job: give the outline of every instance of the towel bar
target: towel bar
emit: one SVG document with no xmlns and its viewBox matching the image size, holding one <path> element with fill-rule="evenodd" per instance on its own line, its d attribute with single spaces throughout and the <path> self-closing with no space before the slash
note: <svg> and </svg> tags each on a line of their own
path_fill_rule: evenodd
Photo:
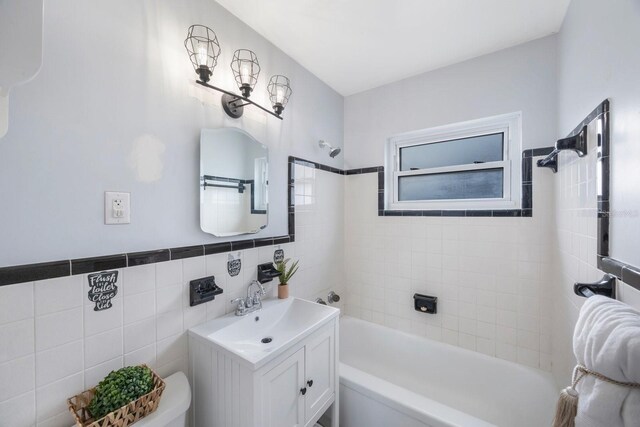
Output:
<svg viewBox="0 0 640 427">
<path fill-rule="evenodd" d="M 574 291 L 576 295 L 588 298 L 595 295 L 601 295 L 615 299 L 616 292 L 615 291 L 615 283 L 616 277 L 610 274 L 605 274 L 600 281 L 593 283 L 574 283 Z"/>
</svg>

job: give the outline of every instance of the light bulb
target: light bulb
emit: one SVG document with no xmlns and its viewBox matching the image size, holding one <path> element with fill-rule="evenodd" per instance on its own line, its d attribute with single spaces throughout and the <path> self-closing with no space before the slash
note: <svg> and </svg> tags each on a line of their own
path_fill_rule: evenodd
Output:
<svg viewBox="0 0 640 427">
<path fill-rule="evenodd" d="M 240 70 L 240 79 L 242 84 L 250 84 L 250 74 L 249 67 L 247 66 L 242 66 Z"/>
<path fill-rule="evenodd" d="M 208 50 L 206 45 L 200 45 L 198 49 L 197 58 L 198 56 L 198 65 L 202 66 L 203 65 L 207 66 L 208 58 Z"/>
<path fill-rule="evenodd" d="M 275 99 L 276 103 L 280 103 L 281 104 L 284 102 L 285 94 L 284 88 L 280 87 L 277 87 L 276 91 L 276 95 Z"/>
</svg>

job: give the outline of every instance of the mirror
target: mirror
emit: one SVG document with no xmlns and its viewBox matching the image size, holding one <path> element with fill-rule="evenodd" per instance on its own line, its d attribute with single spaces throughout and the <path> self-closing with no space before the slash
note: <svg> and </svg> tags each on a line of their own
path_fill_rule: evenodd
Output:
<svg viewBox="0 0 640 427">
<path fill-rule="evenodd" d="M 222 129 L 202 130 L 200 145 L 200 215 L 201 229 L 205 232 L 220 237 L 257 233 L 268 225 L 268 148 L 242 130 L 235 128 L 224 128 Z"/>
</svg>

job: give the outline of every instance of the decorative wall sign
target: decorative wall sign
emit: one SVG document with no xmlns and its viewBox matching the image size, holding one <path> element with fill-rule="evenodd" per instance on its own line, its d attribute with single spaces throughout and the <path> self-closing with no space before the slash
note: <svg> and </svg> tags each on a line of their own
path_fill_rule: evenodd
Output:
<svg viewBox="0 0 640 427">
<path fill-rule="evenodd" d="M 274 251 L 274 258 L 273 256 L 274 263 L 278 263 L 283 261 L 284 259 L 284 250 L 282 249 L 278 249 Z"/>
<path fill-rule="evenodd" d="M 118 289 L 117 285 L 118 271 L 107 271 L 88 275 L 89 288 L 88 297 L 90 301 L 95 303 L 94 311 L 99 311 L 106 310 L 112 307 L 111 300 L 117 295 Z"/>
<path fill-rule="evenodd" d="M 241 259 L 234 259 L 228 261 L 228 266 L 227 264 L 228 270 L 228 274 L 233 277 L 237 276 L 240 273 L 241 269 Z"/>
</svg>

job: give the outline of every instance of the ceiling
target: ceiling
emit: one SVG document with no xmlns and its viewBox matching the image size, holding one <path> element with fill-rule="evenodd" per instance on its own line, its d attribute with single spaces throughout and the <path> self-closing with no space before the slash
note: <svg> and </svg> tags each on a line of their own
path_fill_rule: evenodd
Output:
<svg viewBox="0 0 640 427">
<path fill-rule="evenodd" d="M 349 95 L 545 36 L 559 31 L 570 0 L 216 0 L 224 7 L 344 96 Z"/>
</svg>

